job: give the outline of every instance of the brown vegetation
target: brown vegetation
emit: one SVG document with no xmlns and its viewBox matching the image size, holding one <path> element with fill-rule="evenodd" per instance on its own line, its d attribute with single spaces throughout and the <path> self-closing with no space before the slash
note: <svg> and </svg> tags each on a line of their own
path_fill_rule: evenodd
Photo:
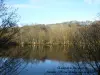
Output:
<svg viewBox="0 0 100 75">
<path fill-rule="evenodd" d="M 7 6 L 5 6 L 4 0 L 0 0 L 0 49 L 2 47 L 9 46 L 7 45 L 11 44 L 12 41 L 11 41 L 14 35 L 14 34 L 18 32 L 17 23 L 16 25 L 17 20 L 14 18 L 17 17 L 15 13 L 15 9 L 14 11 L 10 11 L 9 7 L 8 9 Z"/>
</svg>

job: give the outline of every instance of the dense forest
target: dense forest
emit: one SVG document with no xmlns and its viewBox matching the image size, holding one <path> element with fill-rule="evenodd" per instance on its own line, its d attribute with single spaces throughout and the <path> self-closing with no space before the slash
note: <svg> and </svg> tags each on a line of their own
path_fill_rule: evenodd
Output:
<svg viewBox="0 0 100 75">
<path fill-rule="evenodd" d="M 86 38 L 88 39 L 92 38 L 96 39 L 94 38 L 99 37 L 99 30 L 100 26 L 98 25 L 100 25 L 99 21 L 93 21 L 95 22 L 90 21 L 82 22 L 74 21 L 70 21 L 72 22 L 68 22 L 53 24 L 46 24 L 48 25 L 43 24 L 39 24 L 33 25 L 35 24 L 29 25 L 24 25 L 24 26 L 19 28 L 19 31 L 15 36 L 13 40 L 16 40 L 17 43 L 22 44 L 28 44 L 26 45 L 32 44 L 30 45 L 35 44 L 46 44 L 44 45 L 49 44 L 55 45 L 58 44 L 68 44 L 72 42 L 72 41 L 76 39 L 77 41 L 79 38 L 83 38 L 78 41 L 80 42 L 86 40 Z M 99 41 L 99 38 L 98 39 Z"/>
</svg>

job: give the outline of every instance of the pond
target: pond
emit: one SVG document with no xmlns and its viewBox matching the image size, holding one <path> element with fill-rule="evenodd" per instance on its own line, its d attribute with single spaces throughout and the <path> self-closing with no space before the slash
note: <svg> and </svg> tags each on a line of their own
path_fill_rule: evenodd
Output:
<svg viewBox="0 0 100 75">
<path fill-rule="evenodd" d="M 95 62 L 93 61 L 92 61 L 88 63 L 84 61 L 85 62 L 73 60 L 69 50 L 68 51 L 66 46 L 26 46 L 24 47 L 14 47 L 13 49 L 13 47 L 7 50 L 6 49 L 2 50 L 1 49 L 0 56 L 0 75 L 78 75 L 82 74 L 83 75 L 87 75 L 92 74 L 96 75 L 98 74 L 97 71 L 95 71 L 91 65 L 92 65 L 96 68 Z"/>
</svg>

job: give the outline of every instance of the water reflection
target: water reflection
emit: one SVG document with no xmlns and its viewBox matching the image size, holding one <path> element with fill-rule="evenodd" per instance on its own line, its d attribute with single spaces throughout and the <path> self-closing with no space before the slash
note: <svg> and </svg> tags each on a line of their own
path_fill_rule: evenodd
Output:
<svg viewBox="0 0 100 75">
<path fill-rule="evenodd" d="M 18 75 L 23 68 L 24 70 L 25 64 L 23 64 L 23 60 L 21 59 L 7 58 L 0 58 L 0 75 Z"/>
<path fill-rule="evenodd" d="M 29 46 L 27 47 L 21 48 L 23 47 L 10 48 L 10 49 L 6 51 L 2 50 L 2 52 L 0 54 L 1 57 L 8 57 L 21 58 L 30 60 L 33 59 L 38 59 L 44 61 L 46 59 L 58 60 L 61 61 L 59 60 L 64 61 L 66 61 L 71 60 L 71 56 L 69 54 L 68 50 L 66 50 L 67 48 L 63 46 L 32 46 L 34 47 Z"/>
<path fill-rule="evenodd" d="M 0 75 L 19 75 L 17 74 L 22 75 L 34 75 L 32 74 L 37 75 L 76 75 L 74 74 L 78 75 L 82 74 L 83 75 L 87 75 L 92 74 L 97 75 L 97 71 L 92 68 L 94 67 L 96 68 L 95 62 L 92 61 L 87 63 L 88 62 L 83 62 L 72 60 L 72 58 L 69 52 L 65 46 L 53 46 L 55 47 L 51 46 L 36 46 L 30 47 L 32 46 L 27 47 L 27 46 L 25 47 L 21 47 L 11 48 L 8 50 L 2 50 L 2 52 L 0 52 Z M 100 65 L 100 63 L 96 64 L 99 65 Z M 93 67 L 90 66 L 92 65 Z"/>
</svg>

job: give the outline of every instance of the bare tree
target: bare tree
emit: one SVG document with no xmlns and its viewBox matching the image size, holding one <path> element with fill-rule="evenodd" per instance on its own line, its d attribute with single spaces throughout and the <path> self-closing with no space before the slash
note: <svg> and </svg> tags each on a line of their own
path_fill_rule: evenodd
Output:
<svg viewBox="0 0 100 75">
<path fill-rule="evenodd" d="M 86 63 L 90 65 L 96 72 L 98 72 L 99 75 L 100 73 L 100 62 L 99 64 L 100 59 L 99 56 L 100 58 L 99 52 L 100 54 L 100 33 L 99 35 L 100 31 L 100 22 L 95 22 L 97 23 L 94 23 L 90 25 L 81 27 L 82 28 L 78 28 L 78 30 L 74 36 L 73 37 L 72 43 L 73 45 L 73 50 L 71 52 L 74 58 L 78 60 L 76 61 L 81 61 Z M 92 62 L 94 63 L 91 63 Z"/>
<path fill-rule="evenodd" d="M 16 10 L 12 11 L 8 11 L 10 10 L 6 5 L 4 2 L 4 0 L 0 0 L 0 46 L 3 46 L 8 44 L 11 40 L 14 34 L 18 31 L 17 24 L 16 25 L 17 21 L 15 17 L 17 17 L 16 12 L 15 14 Z"/>
</svg>

